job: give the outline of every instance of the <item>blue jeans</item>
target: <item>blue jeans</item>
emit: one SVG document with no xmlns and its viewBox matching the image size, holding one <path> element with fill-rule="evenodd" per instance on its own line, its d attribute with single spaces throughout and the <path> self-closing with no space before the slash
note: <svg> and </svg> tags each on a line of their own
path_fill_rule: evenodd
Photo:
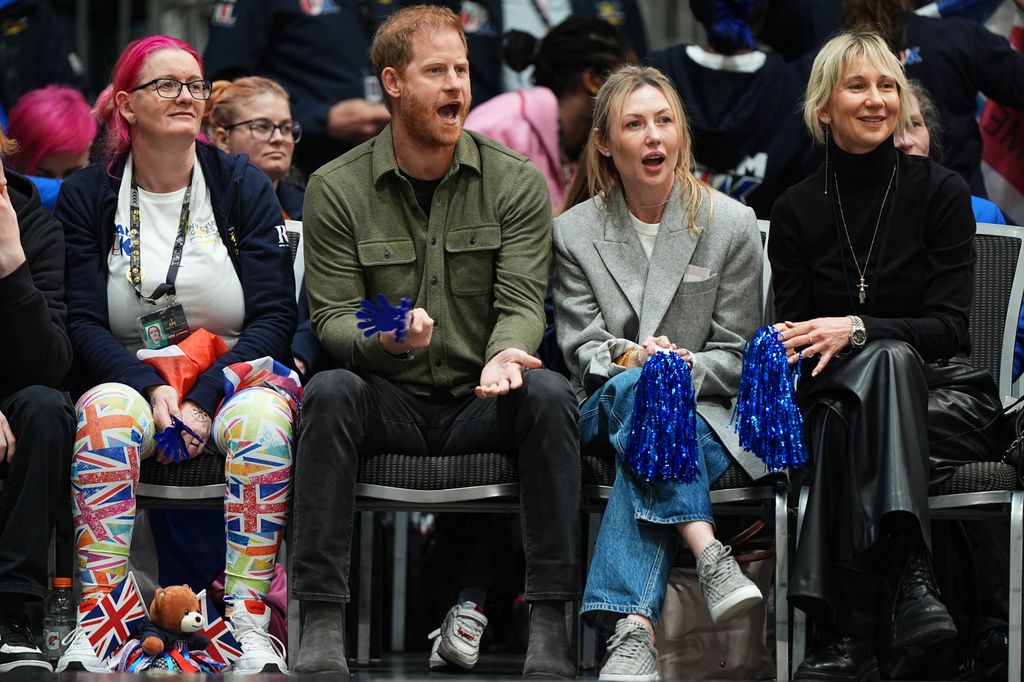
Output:
<svg viewBox="0 0 1024 682">
<path fill-rule="evenodd" d="M 629 437 L 636 386 L 641 370 L 635 369 L 618 374 L 589 397 L 581 407 L 580 426 L 581 445 L 584 450 L 610 444 L 616 453 L 616 479 L 603 519 L 580 610 L 589 622 L 608 631 L 622 615 L 639 614 L 657 622 L 665 595 L 669 574 L 681 537 L 674 524 L 703 520 L 714 525 L 708 487 L 731 465 L 731 459 L 722 444 L 703 418 L 697 415 L 700 473 L 692 482 L 648 482 L 637 476 L 621 457 Z"/>
</svg>

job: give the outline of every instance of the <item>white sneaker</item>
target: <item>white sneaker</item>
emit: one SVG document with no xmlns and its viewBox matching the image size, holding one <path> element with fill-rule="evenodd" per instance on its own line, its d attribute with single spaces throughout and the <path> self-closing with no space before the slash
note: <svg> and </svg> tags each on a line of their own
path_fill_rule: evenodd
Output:
<svg viewBox="0 0 1024 682">
<path fill-rule="evenodd" d="M 723 546 L 719 540 L 714 540 L 701 554 L 697 562 L 698 566 L 699 583 L 708 607 L 712 621 L 716 623 L 727 620 L 760 603 L 763 599 L 762 594 L 757 586 L 743 574 L 737 562 L 731 555 L 731 547 Z"/>
<path fill-rule="evenodd" d="M 433 640 L 430 662 L 431 669 L 443 668 L 445 663 L 469 670 L 475 667 L 479 659 L 480 640 L 488 622 L 487 618 L 477 607 L 475 603 L 467 601 L 462 604 L 453 606 L 446 615 L 440 628 L 430 634 L 429 638 Z"/>
<path fill-rule="evenodd" d="M 242 649 L 242 655 L 234 664 L 233 672 L 237 674 L 254 674 L 262 672 L 278 672 L 288 674 L 288 669 L 285 660 L 286 653 L 283 643 L 267 631 L 270 620 L 270 611 L 264 603 L 252 599 L 236 604 L 231 620 L 234 634 Z"/>
<path fill-rule="evenodd" d="M 79 671 L 85 671 L 95 673 L 106 673 L 111 672 L 107 664 L 101 661 L 97 655 L 84 630 L 80 627 L 77 627 L 62 640 L 62 644 L 66 645 L 65 653 L 61 656 L 55 669 L 58 673 L 66 670 Z"/>
</svg>

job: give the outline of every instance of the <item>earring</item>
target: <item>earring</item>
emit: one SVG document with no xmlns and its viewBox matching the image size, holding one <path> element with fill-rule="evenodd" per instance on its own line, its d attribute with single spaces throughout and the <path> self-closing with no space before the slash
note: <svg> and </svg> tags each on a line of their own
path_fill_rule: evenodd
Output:
<svg viewBox="0 0 1024 682">
<path fill-rule="evenodd" d="M 128 119 L 128 123 L 133 125 L 136 123 L 137 117 L 133 115 Z"/>
<path fill-rule="evenodd" d="M 591 95 L 596 96 L 599 90 L 600 89 L 596 86 L 591 86 L 589 90 Z"/>
</svg>

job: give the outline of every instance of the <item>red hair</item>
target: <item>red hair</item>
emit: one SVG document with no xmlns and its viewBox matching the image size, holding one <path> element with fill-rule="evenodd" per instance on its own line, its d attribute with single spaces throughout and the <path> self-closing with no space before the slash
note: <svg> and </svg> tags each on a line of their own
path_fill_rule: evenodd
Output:
<svg viewBox="0 0 1024 682">
<path fill-rule="evenodd" d="M 110 84 L 102 91 L 95 103 L 95 112 L 98 118 L 106 124 L 106 147 L 111 159 L 116 158 L 127 151 L 131 144 L 131 134 L 130 129 L 118 110 L 115 100 L 116 94 L 121 91 L 128 91 L 139 85 L 138 80 L 148 58 L 152 53 L 165 49 L 179 49 L 185 51 L 197 61 L 201 75 L 203 71 L 203 63 L 200 54 L 189 44 L 179 39 L 164 35 L 152 35 L 139 38 L 131 42 L 124 50 L 113 68 Z"/>
<path fill-rule="evenodd" d="M 20 142 L 21 150 L 7 159 L 14 169 L 29 175 L 35 174 L 38 165 L 43 158 L 54 153 L 80 153 L 88 149 L 96 136 L 97 123 L 81 92 L 67 86 L 52 85 L 25 93 L 9 111 L 9 134 Z"/>
</svg>

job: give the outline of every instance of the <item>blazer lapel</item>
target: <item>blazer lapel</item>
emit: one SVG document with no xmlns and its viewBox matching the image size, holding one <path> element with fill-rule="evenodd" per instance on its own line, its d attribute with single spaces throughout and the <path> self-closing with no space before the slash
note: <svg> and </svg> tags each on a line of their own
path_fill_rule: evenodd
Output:
<svg viewBox="0 0 1024 682">
<path fill-rule="evenodd" d="M 654 335 L 675 296 L 698 241 L 687 228 L 682 202 L 679 196 L 677 182 L 673 189 L 661 222 L 646 278 L 639 327 L 639 340 Z M 702 224 L 705 213 L 702 209 L 698 214 L 698 228 Z"/>
<path fill-rule="evenodd" d="M 639 320 L 644 303 L 644 283 L 648 275 L 648 263 L 631 222 L 620 192 L 616 192 L 612 199 L 605 204 L 604 216 L 604 241 L 595 241 L 595 247 L 605 266 L 614 281 L 622 291 Z"/>
</svg>

